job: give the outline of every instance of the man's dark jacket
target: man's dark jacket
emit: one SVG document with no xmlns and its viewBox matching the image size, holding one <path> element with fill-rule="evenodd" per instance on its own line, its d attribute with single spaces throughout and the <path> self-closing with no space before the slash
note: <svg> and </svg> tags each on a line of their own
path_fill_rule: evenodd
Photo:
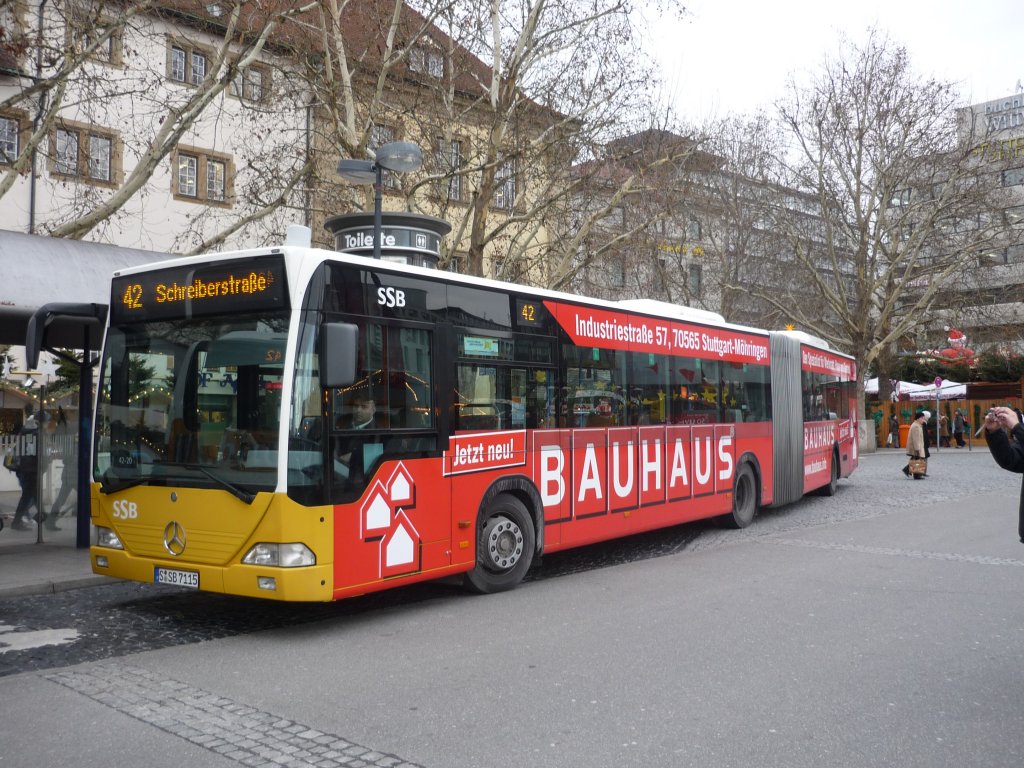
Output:
<svg viewBox="0 0 1024 768">
<path fill-rule="evenodd" d="M 1009 437 L 1004 429 L 999 429 L 992 432 L 985 430 L 985 435 L 990 451 L 998 465 L 1007 470 L 1018 473 L 1024 473 L 1024 425 L 1018 423 L 1013 428 Z M 1019 520 L 1018 533 L 1024 544 L 1024 485 L 1022 485 L 1021 496 L 1019 506 Z"/>
</svg>

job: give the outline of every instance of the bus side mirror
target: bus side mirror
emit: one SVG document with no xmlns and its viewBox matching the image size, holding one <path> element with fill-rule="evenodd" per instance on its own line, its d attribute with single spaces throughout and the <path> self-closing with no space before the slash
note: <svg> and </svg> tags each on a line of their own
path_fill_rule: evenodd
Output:
<svg viewBox="0 0 1024 768">
<path fill-rule="evenodd" d="M 325 323 L 321 329 L 320 372 L 321 386 L 328 388 L 346 387 L 355 382 L 358 344 L 358 326 L 347 323 Z"/>
</svg>

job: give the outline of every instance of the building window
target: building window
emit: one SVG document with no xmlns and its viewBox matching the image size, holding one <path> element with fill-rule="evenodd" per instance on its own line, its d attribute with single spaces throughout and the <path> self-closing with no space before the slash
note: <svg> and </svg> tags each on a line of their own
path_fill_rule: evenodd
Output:
<svg viewBox="0 0 1024 768">
<path fill-rule="evenodd" d="M 210 159 L 206 162 L 207 192 L 207 199 L 214 201 L 222 202 L 225 200 L 226 188 L 226 163 L 220 160 Z"/>
<path fill-rule="evenodd" d="M 953 228 L 955 232 L 968 232 L 976 230 L 979 228 L 979 217 L 977 213 L 972 215 L 954 219 Z"/>
<path fill-rule="evenodd" d="M 19 156 L 21 144 L 21 138 L 20 134 L 21 128 L 19 120 L 12 116 L 0 115 L 0 164 L 7 165 L 13 164 Z"/>
<path fill-rule="evenodd" d="M 201 84 L 206 75 L 207 60 L 205 54 L 194 50 L 191 54 L 191 65 L 190 80 L 192 84 L 197 85 Z"/>
<path fill-rule="evenodd" d="M 174 181 L 174 196 L 179 199 L 197 202 L 220 204 L 230 204 L 233 167 L 229 157 L 198 148 L 180 146 L 173 155 Z"/>
<path fill-rule="evenodd" d="M 447 199 L 457 201 L 462 199 L 462 176 L 457 174 L 462 165 L 463 152 L 462 147 L 462 141 L 457 139 L 447 140 L 441 139 L 438 144 L 438 166 L 441 173 L 450 176 L 447 181 Z"/>
<path fill-rule="evenodd" d="M 65 175 L 77 175 L 78 170 L 79 136 L 78 132 L 59 129 L 56 132 L 56 150 L 55 157 L 57 173 Z"/>
<path fill-rule="evenodd" d="M 620 258 L 612 262 L 611 269 L 610 282 L 612 287 L 617 288 L 624 288 L 626 280 L 626 268 L 624 259 Z"/>
<path fill-rule="evenodd" d="M 369 141 L 369 149 L 375 150 L 384 144 L 395 141 L 396 137 L 396 133 L 394 128 L 388 125 L 382 124 L 375 124 L 372 129 Z M 385 169 L 382 174 L 382 183 L 384 188 L 393 189 L 397 187 L 397 181 L 396 176 Z"/>
<path fill-rule="evenodd" d="M 170 79 L 180 82 L 186 82 L 186 64 L 187 58 L 185 50 L 175 46 L 171 49 L 169 73 Z"/>
<path fill-rule="evenodd" d="M 245 73 L 246 75 L 246 90 L 245 95 L 253 101 L 262 101 L 264 97 L 263 72 L 258 69 L 251 69 Z"/>
<path fill-rule="evenodd" d="M 269 94 L 270 70 L 262 66 L 250 66 L 240 71 L 231 83 L 230 90 L 231 95 L 242 100 L 260 103 L 266 101 Z"/>
<path fill-rule="evenodd" d="M 900 190 L 894 193 L 891 202 L 891 207 L 903 207 L 909 205 L 911 201 L 911 190 L 907 187 L 906 189 Z"/>
<path fill-rule="evenodd" d="M 701 239 L 702 235 L 701 225 L 699 221 L 691 219 L 688 222 L 686 226 L 686 235 L 687 239 L 692 241 Z"/>
<path fill-rule="evenodd" d="M 92 127 L 65 124 L 56 128 L 52 138 L 51 163 L 50 168 L 55 175 L 67 177 L 103 185 L 113 185 L 116 181 L 115 177 L 118 172 L 119 150 L 118 139 L 114 133 Z"/>
<path fill-rule="evenodd" d="M 171 44 L 168 62 L 168 78 L 174 81 L 194 85 L 200 85 L 207 75 L 208 63 L 208 56 L 206 52 L 198 48 L 180 42 L 176 42 Z"/>
<path fill-rule="evenodd" d="M 371 149 L 376 149 L 384 144 L 389 143 L 395 140 L 395 131 L 393 127 L 383 124 L 375 124 L 372 129 L 369 143 Z"/>
<path fill-rule="evenodd" d="M 111 181 L 112 142 L 109 136 L 89 135 L 89 176 L 93 179 L 105 181 Z"/>
<path fill-rule="evenodd" d="M 498 168 L 495 177 L 495 191 L 494 204 L 497 208 L 510 211 L 514 208 L 516 199 L 516 179 L 513 161 L 504 161 Z"/>
<path fill-rule="evenodd" d="M 702 289 L 702 269 L 700 264 L 691 264 L 688 268 L 688 290 L 691 296 L 700 296 Z"/>
<path fill-rule="evenodd" d="M 456 273 L 460 273 L 464 272 L 464 266 L 468 260 L 468 254 L 455 252 L 450 254 L 448 264 L 448 271 Z"/>
<path fill-rule="evenodd" d="M 89 55 L 90 59 L 109 64 L 121 64 L 123 47 L 120 24 L 112 20 L 89 17 L 76 12 L 72 16 L 67 28 L 67 39 L 75 51 L 82 52 L 96 46 Z"/>
<path fill-rule="evenodd" d="M 198 168 L 199 158 L 193 156 L 182 154 L 178 156 L 177 177 L 177 194 L 191 197 L 198 197 Z"/>
<path fill-rule="evenodd" d="M 424 73 L 435 79 L 443 78 L 444 71 L 444 58 L 438 49 L 419 46 L 410 50 L 409 63 L 409 69 L 413 72 Z"/>
<path fill-rule="evenodd" d="M 1003 171 L 1003 186 L 1018 186 L 1024 184 L 1024 168 L 1015 168 Z"/>
<path fill-rule="evenodd" d="M 999 266 L 1009 264 L 1008 253 L 1005 249 L 982 253 L 978 257 L 978 265 L 981 267 Z"/>
</svg>

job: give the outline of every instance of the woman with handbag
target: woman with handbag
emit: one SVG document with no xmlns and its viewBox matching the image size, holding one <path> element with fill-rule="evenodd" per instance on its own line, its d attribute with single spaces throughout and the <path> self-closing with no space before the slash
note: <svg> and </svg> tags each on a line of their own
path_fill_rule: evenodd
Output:
<svg viewBox="0 0 1024 768">
<path fill-rule="evenodd" d="M 908 478 L 923 479 L 926 475 L 927 470 L 925 437 L 924 434 L 924 425 L 930 417 L 930 413 L 926 411 L 918 411 L 908 433 L 907 454 L 910 458 L 907 465 L 901 470 Z"/>
</svg>

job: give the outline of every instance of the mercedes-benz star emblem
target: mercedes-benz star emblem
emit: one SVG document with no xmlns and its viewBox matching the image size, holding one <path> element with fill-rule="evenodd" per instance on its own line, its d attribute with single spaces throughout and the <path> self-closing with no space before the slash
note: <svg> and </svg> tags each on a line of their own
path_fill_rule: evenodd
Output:
<svg viewBox="0 0 1024 768">
<path fill-rule="evenodd" d="M 171 521 L 164 529 L 163 543 L 166 550 L 173 556 L 178 556 L 182 554 L 186 546 L 186 536 L 184 528 L 175 521 Z"/>
</svg>

